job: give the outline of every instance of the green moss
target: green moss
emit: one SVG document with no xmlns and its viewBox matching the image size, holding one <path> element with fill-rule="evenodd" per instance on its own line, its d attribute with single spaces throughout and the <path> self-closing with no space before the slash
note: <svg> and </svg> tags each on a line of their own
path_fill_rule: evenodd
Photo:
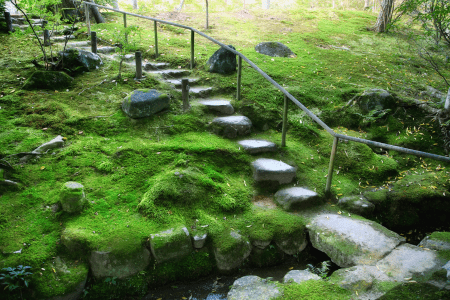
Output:
<svg viewBox="0 0 450 300">
<path fill-rule="evenodd" d="M 443 241 L 449 243 L 450 243 L 450 232 L 433 232 L 430 236 L 431 239 L 434 240 L 438 240 Z"/>
<path fill-rule="evenodd" d="M 23 88 L 29 90 L 38 89 L 42 89 L 59 90 L 68 88 L 72 84 L 73 78 L 63 72 L 45 71 L 36 71 L 26 82 Z"/>
<path fill-rule="evenodd" d="M 308 280 L 299 284 L 295 283 L 280 285 L 284 291 L 284 295 L 276 299 L 288 300 L 307 299 L 315 300 L 324 299 L 342 300 L 351 298 L 352 292 L 342 288 L 337 285 L 321 280 Z"/>
<path fill-rule="evenodd" d="M 450 292 L 446 290 L 442 290 L 430 284 L 422 283 L 408 283 L 397 286 L 378 299 L 384 300 L 393 299 L 416 299 L 431 300 L 445 299 L 450 297 Z"/>
</svg>

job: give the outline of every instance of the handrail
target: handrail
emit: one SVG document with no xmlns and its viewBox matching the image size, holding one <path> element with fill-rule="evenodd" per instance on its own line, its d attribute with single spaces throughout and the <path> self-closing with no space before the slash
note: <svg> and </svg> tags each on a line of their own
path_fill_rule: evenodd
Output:
<svg viewBox="0 0 450 300">
<path fill-rule="evenodd" d="M 330 163 L 327 177 L 327 182 L 325 191 L 326 195 L 330 193 L 334 163 L 334 159 L 336 152 L 339 139 L 352 141 L 366 144 L 370 146 L 378 147 L 414 155 L 426 157 L 446 162 L 450 162 L 450 157 L 443 156 L 387 144 L 350 136 L 339 134 L 334 131 L 285 89 L 245 56 L 243 54 L 198 30 L 192 27 L 166 21 L 154 18 L 123 11 L 116 9 L 96 4 L 91 2 L 83 1 L 86 6 L 90 5 L 124 14 L 124 21 L 126 15 L 134 16 L 140 18 L 147 19 L 155 22 L 155 34 L 156 44 L 157 46 L 156 23 L 158 22 L 186 29 L 191 30 L 191 69 L 194 65 L 193 58 L 194 60 L 194 32 L 233 53 L 239 57 L 238 80 L 239 86 L 240 84 L 241 66 L 242 66 L 241 59 L 245 60 L 248 64 L 268 81 L 285 95 L 285 99 L 288 98 L 324 129 L 331 135 L 334 137 L 334 140 L 330 157 Z M 282 145 L 285 146 L 285 131 L 287 118 L 283 116 L 283 138 Z M 285 100 L 285 109 L 284 116 L 287 116 L 287 103 Z M 240 86 L 238 88 L 238 98 L 240 94 Z"/>
</svg>

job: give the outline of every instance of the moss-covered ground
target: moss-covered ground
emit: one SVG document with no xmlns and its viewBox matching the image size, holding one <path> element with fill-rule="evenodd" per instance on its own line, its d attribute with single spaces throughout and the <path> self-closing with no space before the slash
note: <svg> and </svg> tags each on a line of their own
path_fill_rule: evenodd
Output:
<svg viewBox="0 0 450 300">
<path fill-rule="evenodd" d="M 56 257 L 68 251 L 61 241 L 61 234 L 68 235 L 86 249 L 128 251 L 145 243 L 150 234 L 166 229 L 172 224 L 184 224 L 192 232 L 208 231 L 214 245 L 227 246 L 227 240 L 219 238 L 232 230 L 237 230 L 253 239 L 270 239 L 278 235 L 295 233 L 306 224 L 304 220 L 278 210 L 272 211 L 252 208 L 252 199 L 260 194 L 270 197 L 272 190 L 253 183 L 250 164 L 256 157 L 244 154 L 234 142 L 209 133 L 208 124 L 214 116 L 196 107 L 183 114 L 180 95 L 151 76 L 140 82 L 134 81 L 134 70 L 125 64 L 121 80 L 116 79 L 119 69 L 118 63 L 105 60 L 103 67 L 95 71 L 78 74 L 69 89 L 22 91 L 25 80 L 36 70 L 31 60 L 41 56 L 35 40 L 26 33 L 0 34 L 0 158 L 12 165 L 15 171 L 1 171 L 4 177 L 20 183 L 20 187 L 0 186 L 0 267 L 13 267 L 20 264 L 32 266 L 32 287 L 43 299 L 62 292 L 58 289 L 49 289 L 42 278 L 56 278 L 52 269 L 46 266 Z M 447 89 L 440 77 L 409 48 L 405 35 L 398 33 L 376 34 L 366 29 L 375 23 L 376 13 L 362 11 L 294 8 L 289 10 L 221 9 L 219 5 L 210 7 L 210 28 L 204 32 L 225 43 L 233 45 L 336 131 L 345 134 L 444 155 L 440 125 L 416 106 L 401 101 L 416 97 L 428 84 L 443 91 Z M 357 194 L 389 184 L 406 185 L 404 174 L 423 173 L 426 189 L 448 194 L 448 164 L 349 142 L 339 144 L 333 178 L 331 202 L 345 195 Z M 265 156 L 297 166 L 296 185 L 306 187 L 324 196 L 332 137 L 291 104 L 286 147 Z M 232 101 L 237 111 L 249 117 L 255 126 L 251 137 L 268 139 L 280 145 L 283 96 L 244 62 L 242 80 L 242 101 Z M 120 109 L 125 97 L 138 88 L 154 88 L 172 96 L 170 109 L 150 118 L 131 120 Z M 190 66 L 190 32 L 167 25 L 158 24 L 160 61 L 169 62 L 173 68 Z M 236 88 L 236 75 L 225 76 L 207 73 L 203 65 L 218 47 L 196 35 L 194 76 L 201 78 L 200 84 L 213 86 L 223 95 L 233 99 Z M 397 107 L 380 115 L 373 112 L 364 114 L 354 106 L 344 104 L 367 88 L 382 88 L 394 92 L 400 101 Z M 88 203 L 81 214 L 72 214 L 51 210 L 59 202 L 61 186 L 68 181 L 76 181 L 84 185 Z M 131 49 L 142 51 L 144 60 L 155 61 L 153 23 L 129 17 L 127 26 L 138 26 L 129 36 Z M 122 15 L 105 13 L 108 23 L 91 25 L 104 45 L 117 42 L 122 28 Z M 297 58 L 273 58 L 255 53 L 254 46 L 261 41 L 280 41 L 296 52 Z M 30 151 L 58 135 L 65 136 L 65 146 L 25 162 L 13 154 Z M 204 14 L 191 2 L 174 21 L 200 29 L 204 27 Z M 203 254 L 191 257 L 192 265 L 202 261 L 207 272 L 191 269 L 191 265 L 185 266 L 186 273 L 202 276 L 214 269 L 211 257 Z M 160 275 L 147 272 L 124 284 L 131 287 L 140 282 L 160 284 L 156 279 Z M 142 5 L 140 13 L 165 19 L 174 15 Z M 287 287 L 286 299 L 295 299 L 303 290 L 293 285 Z M 76 267 L 76 261 L 87 262 L 82 253 L 72 254 L 70 265 Z M 81 23 L 76 39 L 86 40 L 87 28 Z M 171 273 L 175 267 L 167 265 L 167 280 L 180 279 L 179 274 Z M 437 99 L 425 98 L 435 109 L 443 106 Z M 331 293 L 340 299 L 334 286 L 327 286 Z M 415 193 L 409 188 L 403 196 L 414 197 Z M 100 296 L 104 288 L 97 287 Z"/>
</svg>

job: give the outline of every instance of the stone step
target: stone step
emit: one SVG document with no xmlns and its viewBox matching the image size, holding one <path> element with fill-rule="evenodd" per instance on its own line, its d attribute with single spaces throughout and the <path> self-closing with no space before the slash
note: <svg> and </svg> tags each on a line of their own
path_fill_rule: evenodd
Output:
<svg viewBox="0 0 450 300">
<path fill-rule="evenodd" d="M 73 35 L 68 35 L 66 36 L 51 36 L 50 39 L 51 42 L 56 42 L 54 43 L 61 42 L 65 42 L 67 40 L 71 40 L 75 39 L 75 36 Z M 42 36 L 39 37 L 43 40 L 45 38 Z"/>
<path fill-rule="evenodd" d="M 184 79 L 188 79 L 189 85 L 189 86 L 193 87 L 191 86 L 195 84 L 201 79 L 197 78 L 181 78 L 179 79 L 166 79 L 166 81 L 172 85 L 174 85 L 175 88 L 180 89 L 181 89 L 182 85 L 181 80 Z"/>
<path fill-rule="evenodd" d="M 251 133 L 252 124 L 250 119 L 244 116 L 230 116 L 226 117 L 218 117 L 213 120 L 211 125 L 213 130 L 216 134 L 224 136 L 228 138 L 236 138 L 237 136 L 241 136 L 246 135 Z"/>
<path fill-rule="evenodd" d="M 234 108 L 230 103 L 230 101 L 222 99 L 204 99 L 206 100 L 201 100 L 196 103 L 206 106 L 209 110 L 210 110 L 218 112 L 221 114 L 226 115 L 232 115 L 234 112 Z"/>
<path fill-rule="evenodd" d="M 114 53 L 116 51 L 117 47 L 108 46 L 104 46 L 102 47 L 98 47 L 97 49 L 97 53 L 106 54 Z M 91 49 L 90 47 L 82 50 L 91 51 Z"/>
<path fill-rule="evenodd" d="M 267 181 L 276 181 L 280 184 L 287 184 L 292 182 L 296 175 L 296 168 L 285 163 L 277 160 L 264 158 L 260 158 L 252 163 L 253 177 L 256 182 Z"/>
<path fill-rule="evenodd" d="M 189 94 L 197 97 L 201 97 L 203 98 L 208 96 L 212 93 L 213 89 L 212 87 L 198 86 L 200 87 L 190 87 L 189 92 Z M 180 90 L 181 92 L 181 89 Z"/>
<path fill-rule="evenodd" d="M 87 47 L 90 49 L 91 42 L 89 41 L 80 41 L 78 42 L 69 42 L 67 45 L 68 48 Z"/>
<path fill-rule="evenodd" d="M 190 71 L 189 70 L 181 69 L 167 69 L 165 70 L 151 71 L 147 73 L 160 75 L 164 78 L 179 78 L 181 77 L 190 75 Z"/>
<path fill-rule="evenodd" d="M 145 71 L 156 70 L 166 69 L 170 67 L 170 65 L 169 63 L 159 62 L 147 62 L 143 64 L 143 68 Z"/>
<path fill-rule="evenodd" d="M 297 209 L 303 209 L 311 207 L 320 204 L 324 204 L 320 200 L 317 193 L 308 189 L 300 187 L 290 187 L 292 188 L 282 189 L 275 193 L 274 198 L 277 203 L 282 206 L 284 210 L 290 210 L 294 208 Z"/>
<path fill-rule="evenodd" d="M 277 150 L 277 146 L 275 143 L 265 140 L 257 140 L 253 139 L 251 140 L 243 140 L 238 142 L 239 145 L 243 147 L 244 150 L 250 154 L 256 154 L 268 152 L 273 152 Z"/>
</svg>

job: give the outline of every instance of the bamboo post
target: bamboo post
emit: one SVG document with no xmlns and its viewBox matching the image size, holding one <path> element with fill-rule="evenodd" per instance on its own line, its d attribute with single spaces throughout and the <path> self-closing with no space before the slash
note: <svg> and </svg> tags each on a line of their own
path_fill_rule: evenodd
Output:
<svg viewBox="0 0 450 300">
<path fill-rule="evenodd" d="M 325 192 L 326 195 L 330 195 L 331 189 L 332 178 L 333 174 L 334 162 L 338 144 L 339 138 L 335 137 L 334 137 L 331 154 L 330 157 L 329 169 L 328 171 L 326 187 Z"/>
<path fill-rule="evenodd" d="M 92 34 L 91 33 L 90 24 L 90 18 L 89 11 L 90 7 L 86 2 L 85 4 L 85 11 L 86 23 L 88 30 L 88 35 Z"/>
<path fill-rule="evenodd" d="M 96 33 L 95 31 L 91 31 L 91 52 L 97 54 L 97 38 Z"/>
<path fill-rule="evenodd" d="M 155 42 L 155 58 L 158 58 L 159 55 L 158 50 L 158 36 L 157 27 L 157 23 L 158 22 L 154 21 L 154 26 Z"/>
<path fill-rule="evenodd" d="M 135 53 L 136 71 L 136 79 L 138 80 L 142 79 L 142 55 L 141 51 L 136 51 Z"/>
<path fill-rule="evenodd" d="M 50 46 L 51 42 L 50 41 L 50 34 L 49 30 L 45 29 L 47 30 L 44 30 L 44 46 Z"/>
<path fill-rule="evenodd" d="M 195 33 L 192 29 L 191 31 L 191 58 L 190 69 L 193 69 L 194 67 L 194 54 L 195 56 L 194 49 L 195 51 L 194 42 Z"/>
<path fill-rule="evenodd" d="M 126 29 L 127 27 L 127 23 L 126 14 L 123 14 L 124 28 Z M 127 44 L 128 42 L 128 36 L 126 31 L 125 29 L 125 40 Z"/>
<path fill-rule="evenodd" d="M 237 93 L 236 97 L 238 101 L 241 99 L 241 84 L 242 66 L 242 60 L 241 56 L 238 56 L 238 66 L 237 83 Z"/>
<path fill-rule="evenodd" d="M 284 105 L 283 114 L 282 133 L 282 142 L 281 146 L 284 147 L 286 146 L 286 135 L 288 122 L 287 118 L 288 112 L 288 99 L 286 95 L 284 95 Z"/>
<path fill-rule="evenodd" d="M 182 86 L 182 93 L 183 107 L 183 111 L 187 111 L 190 107 L 189 100 L 189 85 L 188 87 L 189 80 L 187 79 L 183 79 L 181 80 Z"/>
</svg>

